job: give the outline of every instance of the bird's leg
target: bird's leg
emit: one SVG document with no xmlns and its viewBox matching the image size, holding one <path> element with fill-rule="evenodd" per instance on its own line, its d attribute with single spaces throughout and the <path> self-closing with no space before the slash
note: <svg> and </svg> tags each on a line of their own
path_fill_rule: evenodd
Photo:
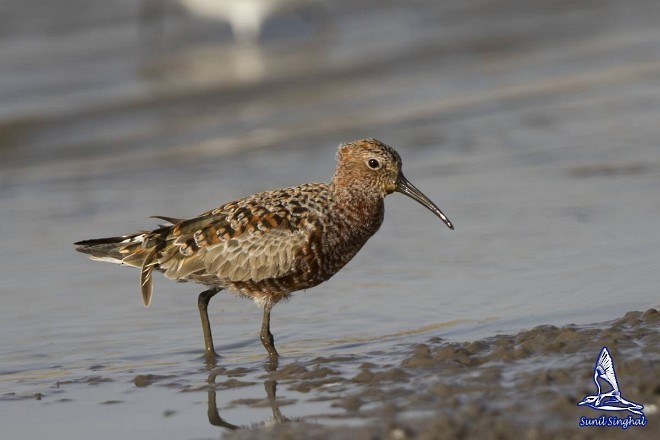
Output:
<svg viewBox="0 0 660 440">
<path fill-rule="evenodd" d="M 220 291 L 220 288 L 214 287 L 199 294 L 198 299 L 198 304 L 204 337 L 205 345 L 205 355 L 214 357 L 217 356 L 214 347 L 211 330 L 207 309 L 210 299 Z"/>
<path fill-rule="evenodd" d="M 272 334 L 270 330 L 270 315 L 273 304 L 271 303 L 266 303 L 264 306 L 264 311 L 261 331 L 260 338 L 269 355 L 271 363 L 271 368 L 275 369 L 277 366 L 278 354 L 276 349 L 274 345 L 274 339 Z"/>
</svg>

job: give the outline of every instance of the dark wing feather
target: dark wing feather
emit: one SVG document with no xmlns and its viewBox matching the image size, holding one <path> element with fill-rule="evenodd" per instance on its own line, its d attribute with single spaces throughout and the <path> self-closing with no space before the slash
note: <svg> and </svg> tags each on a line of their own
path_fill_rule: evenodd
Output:
<svg viewBox="0 0 660 440">
<path fill-rule="evenodd" d="M 157 215 L 153 215 L 155 216 L 150 216 L 151 218 L 155 218 L 164 220 L 168 222 L 173 225 L 175 225 L 179 223 L 184 221 L 184 219 L 181 219 L 172 217 Z"/>
<path fill-rule="evenodd" d="M 173 224 L 150 231 L 145 231 L 125 236 L 91 240 L 76 243 L 79 251 L 90 254 L 92 258 L 141 268 L 140 281 L 143 303 L 147 307 L 151 300 L 153 287 L 152 274 L 154 269 L 164 272 L 167 277 L 179 280 L 192 280 L 207 284 L 220 286 L 249 281 L 257 282 L 271 278 L 283 277 L 296 271 L 302 263 L 301 254 L 311 255 L 310 240 L 322 233 L 323 222 L 319 220 L 330 196 L 328 184 L 309 184 L 301 186 L 261 193 L 224 205 L 194 218 L 184 220 L 162 216 L 157 217 Z"/>
<path fill-rule="evenodd" d="M 195 218 L 183 221 L 172 228 L 166 239 L 168 246 L 162 252 L 158 262 L 167 277 L 175 279 L 187 279 L 193 276 L 211 276 L 228 282 L 261 281 L 265 279 L 281 277 L 293 271 L 297 263 L 297 255 L 308 244 L 312 231 L 313 220 L 316 216 L 315 212 L 307 210 L 293 214 L 291 209 L 279 202 L 280 198 L 265 193 L 256 197 L 228 204 Z"/>
<path fill-rule="evenodd" d="M 145 307 L 149 306 L 151 301 L 153 290 L 152 272 L 156 263 L 154 260 L 158 249 L 157 247 L 153 247 L 148 253 L 143 262 L 141 268 L 140 280 L 143 303 Z"/>
</svg>

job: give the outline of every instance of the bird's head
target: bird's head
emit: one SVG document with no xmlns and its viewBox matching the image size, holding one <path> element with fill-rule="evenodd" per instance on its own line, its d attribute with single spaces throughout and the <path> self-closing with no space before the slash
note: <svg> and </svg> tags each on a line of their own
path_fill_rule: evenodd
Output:
<svg viewBox="0 0 660 440">
<path fill-rule="evenodd" d="M 333 184 L 346 187 L 358 188 L 363 193 L 373 193 L 382 198 L 395 191 L 405 194 L 423 205 L 441 219 L 450 229 L 454 229 L 453 224 L 435 204 L 410 182 L 405 177 L 402 172 L 402 163 L 400 155 L 391 147 L 378 140 L 372 138 L 369 138 L 341 144 L 338 151 L 337 159 L 338 163 L 337 170 L 333 179 Z"/>
</svg>

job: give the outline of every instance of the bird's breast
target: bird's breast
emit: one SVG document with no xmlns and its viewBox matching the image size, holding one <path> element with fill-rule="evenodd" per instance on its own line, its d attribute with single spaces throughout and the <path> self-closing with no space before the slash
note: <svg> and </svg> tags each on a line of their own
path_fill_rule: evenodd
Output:
<svg viewBox="0 0 660 440">
<path fill-rule="evenodd" d="M 277 302 L 292 292 L 313 287 L 329 279 L 348 263 L 375 233 L 383 222 L 384 206 L 382 198 L 371 201 L 352 200 L 349 202 L 329 195 L 320 202 L 316 198 L 302 202 L 300 216 L 296 222 L 296 229 L 304 230 L 306 239 L 291 256 L 294 260 L 291 270 L 280 276 L 260 280 L 252 279 L 230 282 L 227 287 L 252 298 L 259 302 Z"/>
<path fill-rule="evenodd" d="M 358 201 L 335 208 L 327 219 L 320 237 L 321 242 L 319 259 L 323 269 L 326 279 L 333 275 L 349 262 L 372 236 L 376 233 L 383 221 L 384 211 L 382 200 L 375 203 L 362 203 Z"/>
</svg>

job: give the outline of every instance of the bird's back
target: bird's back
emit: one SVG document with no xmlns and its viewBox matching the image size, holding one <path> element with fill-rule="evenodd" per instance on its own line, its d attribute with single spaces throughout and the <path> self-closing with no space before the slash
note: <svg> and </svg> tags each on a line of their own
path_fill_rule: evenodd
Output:
<svg viewBox="0 0 660 440">
<path fill-rule="evenodd" d="M 166 277 L 181 281 L 192 281 L 207 285 L 226 288 L 260 302 L 276 302 L 294 291 L 312 287 L 329 278 L 347 263 L 379 226 L 380 222 L 363 238 L 356 239 L 342 230 L 342 219 L 350 218 L 350 214 L 338 212 L 336 199 L 329 184 L 311 183 L 305 185 L 260 193 L 231 202 L 193 218 L 182 220 L 160 217 L 174 224 L 149 231 L 125 236 L 84 241 L 77 243 L 79 251 L 90 254 L 95 259 L 115 262 L 141 268 L 141 281 L 145 306 L 149 304 L 151 297 L 151 273 L 154 269 L 164 272 Z"/>
</svg>

